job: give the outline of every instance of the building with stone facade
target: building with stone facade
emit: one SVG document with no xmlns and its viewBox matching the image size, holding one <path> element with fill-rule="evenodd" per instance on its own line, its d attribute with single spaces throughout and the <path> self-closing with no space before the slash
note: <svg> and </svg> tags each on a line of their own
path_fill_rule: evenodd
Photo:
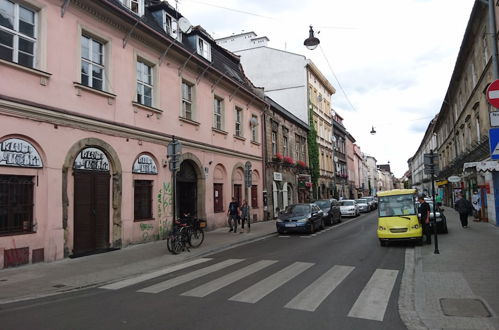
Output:
<svg viewBox="0 0 499 330">
<path fill-rule="evenodd" d="M 490 6 L 485 2 L 477 0 L 474 4 L 461 45 L 447 91 L 439 112 L 431 128 L 435 135 L 434 148 L 439 157 L 439 166 L 440 170 L 437 176 L 438 193 L 443 197 L 444 204 L 452 206 L 458 193 L 462 192 L 469 200 L 474 190 L 479 193 L 482 199 L 480 217 L 484 221 L 488 221 L 494 224 L 498 224 L 499 215 L 499 199 L 495 193 L 499 184 L 499 162 L 490 158 L 491 151 L 489 147 L 497 142 L 489 140 L 489 130 L 491 126 L 490 114 L 498 110 L 487 103 L 487 88 L 492 81 L 499 78 L 499 71 L 497 63 L 497 34 L 495 26 L 498 19 L 498 6 L 496 2 L 491 3 L 492 12 L 489 11 Z M 422 160 L 413 158 L 413 182 L 421 180 L 414 177 L 415 169 Z M 458 177 L 458 182 L 450 182 L 449 177 Z M 434 139 L 423 139 L 422 144 L 427 144 Z M 497 130 L 499 125 L 491 129 Z"/>
<path fill-rule="evenodd" d="M 266 185 L 264 195 L 267 201 L 266 210 L 266 219 L 276 218 L 279 212 L 289 205 L 295 203 L 302 203 L 310 200 L 310 176 L 308 168 L 308 151 L 307 143 L 308 125 L 289 112 L 269 97 L 264 97 L 269 106 L 264 116 L 265 148 L 265 154 L 264 156 Z"/>
<path fill-rule="evenodd" d="M 364 159 L 366 164 L 367 170 L 367 185 L 368 195 L 373 196 L 375 196 L 377 192 L 378 188 L 378 183 L 379 179 L 377 167 L 377 161 L 375 157 L 368 155 L 364 154 Z"/>
<path fill-rule="evenodd" d="M 333 197 L 337 198 L 349 196 L 347 157 L 347 132 L 343 124 L 343 118 L 336 112 L 335 112 L 332 119 L 333 131 L 333 146 L 334 154 L 333 158 L 335 170 L 333 194 Z"/>
<path fill-rule="evenodd" d="M 263 144 L 262 117 L 266 102 L 244 75 L 238 58 L 221 47 L 200 27 L 183 27 L 179 31 L 177 20 L 183 17 L 165 2 L 149 6 L 143 1 L 117 1 L 1 0 L 2 14 L 9 18 L 0 23 L 2 34 L 8 36 L 2 43 L 12 41 L 9 51 L 0 52 L 0 200 L 0 268 L 32 262 L 47 261 L 105 251 L 160 238 L 171 226 L 173 215 L 173 174 L 176 179 L 177 212 L 187 212 L 207 220 L 209 228 L 225 226 L 227 206 L 232 196 L 250 201 L 252 219 L 263 219 Z M 181 152 L 175 164 L 166 155 L 171 141 L 181 142 Z M 244 164 L 251 164 L 251 187 L 245 188 Z"/>
</svg>

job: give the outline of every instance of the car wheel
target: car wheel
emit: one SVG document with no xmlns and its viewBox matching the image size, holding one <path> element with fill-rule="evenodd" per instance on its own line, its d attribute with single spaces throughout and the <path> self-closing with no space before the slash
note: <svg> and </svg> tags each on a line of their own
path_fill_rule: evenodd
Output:
<svg viewBox="0 0 499 330">
<path fill-rule="evenodd" d="M 442 228 L 442 233 L 447 234 L 448 234 L 448 230 L 447 225 L 445 222 Z"/>
<path fill-rule="evenodd" d="M 342 215 L 340 214 L 338 218 L 338 222 L 336 223 L 341 223 L 342 221 Z"/>
<path fill-rule="evenodd" d="M 320 225 L 319 229 L 322 230 L 326 227 L 325 226 L 324 219 L 321 219 L 320 224 Z"/>
<path fill-rule="evenodd" d="M 423 238 L 422 237 L 418 239 L 417 239 L 415 244 L 418 246 L 422 246 L 423 242 Z"/>
<path fill-rule="evenodd" d="M 278 234 L 282 234 L 281 235 L 285 233 L 285 231 L 281 229 L 279 229 L 277 230 Z"/>
<path fill-rule="evenodd" d="M 380 239 L 379 241 L 381 246 L 384 246 L 382 247 L 387 246 L 387 242 L 383 240 Z"/>
<path fill-rule="evenodd" d="M 313 234 L 315 231 L 314 223 L 312 222 L 311 221 L 309 232 L 309 234 Z"/>
</svg>

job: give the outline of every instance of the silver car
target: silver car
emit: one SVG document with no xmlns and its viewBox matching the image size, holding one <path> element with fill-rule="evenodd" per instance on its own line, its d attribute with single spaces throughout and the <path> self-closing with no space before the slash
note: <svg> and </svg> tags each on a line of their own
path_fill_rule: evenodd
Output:
<svg viewBox="0 0 499 330">
<path fill-rule="evenodd" d="M 367 199 L 357 199 L 354 201 L 356 201 L 359 208 L 359 211 L 363 213 L 366 213 L 370 211 L 370 208 Z"/>
<path fill-rule="evenodd" d="M 341 215 L 344 216 L 358 216 L 360 213 L 359 208 L 356 201 L 354 200 L 341 200 L 340 203 L 340 207 Z"/>
</svg>

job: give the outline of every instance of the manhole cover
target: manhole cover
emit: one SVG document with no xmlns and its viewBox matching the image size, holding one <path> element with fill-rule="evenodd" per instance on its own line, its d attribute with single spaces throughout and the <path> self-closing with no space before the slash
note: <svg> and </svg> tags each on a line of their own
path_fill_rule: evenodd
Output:
<svg viewBox="0 0 499 330">
<path fill-rule="evenodd" d="M 441 298 L 440 302 L 444 315 L 449 316 L 472 317 L 491 317 L 491 314 L 485 305 L 482 301 L 478 299 L 450 298 Z"/>
</svg>

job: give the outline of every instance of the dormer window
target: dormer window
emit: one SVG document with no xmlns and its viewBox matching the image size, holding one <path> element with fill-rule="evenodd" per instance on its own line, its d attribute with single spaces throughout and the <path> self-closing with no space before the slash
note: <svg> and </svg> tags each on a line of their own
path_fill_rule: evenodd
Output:
<svg viewBox="0 0 499 330">
<path fill-rule="evenodd" d="M 211 51 L 210 44 L 204 40 L 198 37 L 197 48 L 197 53 L 202 56 L 206 59 L 210 61 L 211 61 Z"/>
<path fill-rule="evenodd" d="M 164 16 L 163 27 L 164 29 L 171 37 L 180 41 L 178 30 L 178 25 L 176 20 L 169 15 L 165 13 Z"/>
<path fill-rule="evenodd" d="M 144 0 L 120 0 L 121 3 L 128 8 L 137 15 L 142 16 L 144 15 Z"/>
</svg>

